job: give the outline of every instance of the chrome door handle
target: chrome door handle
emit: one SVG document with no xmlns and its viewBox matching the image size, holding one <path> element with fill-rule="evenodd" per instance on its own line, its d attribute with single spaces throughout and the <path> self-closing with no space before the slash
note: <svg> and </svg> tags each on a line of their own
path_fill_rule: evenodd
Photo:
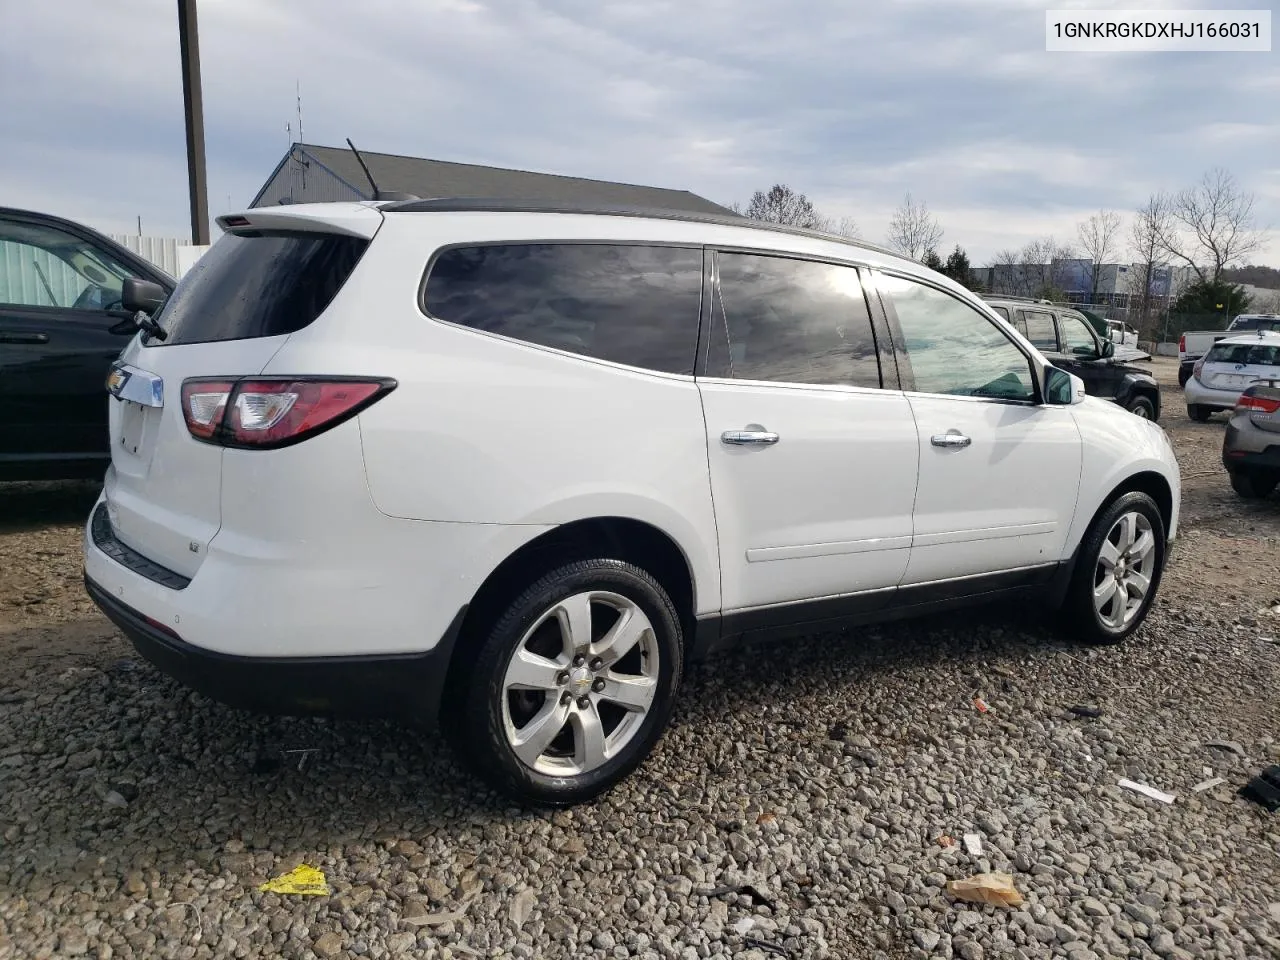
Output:
<svg viewBox="0 0 1280 960">
<path fill-rule="evenodd" d="M 726 444 L 733 445 L 771 445 L 777 443 L 780 439 L 778 434 L 762 430 L 743 430 L 741 431 L 726 431 L 721 434 L 721 441 Z"/>
<path fill-rule="evenodd" d="M 963 448 L 969 446 L 972 442 L 970 438 L 958 433 L 947 433 L 949 434 L 937 435 L 932 436 L 931 441 L 932 445 L 945 448 Z"/>
</svg>

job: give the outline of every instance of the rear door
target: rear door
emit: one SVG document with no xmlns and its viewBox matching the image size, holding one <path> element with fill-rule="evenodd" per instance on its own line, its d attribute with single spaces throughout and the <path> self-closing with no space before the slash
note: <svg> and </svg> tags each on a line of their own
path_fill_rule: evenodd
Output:
<svg viewBox="0 0 1280 960">
<path fill-rule="evenodd" d="M 877 341 L 859 270 L 852 266 L 726 249 L 716 253 L 714 295 L 710 298 L 706 364 L 698 379 L 707 430 L 707 449 L 721 558 L 723 605 L 726 613 L 748 613 L 742 628 L 750 629 L 751 614 L 812 621 L 885 603 L 907 569 L 919 449 L 911 409 L 889 370 L 883 389 Z M 831 601 L 798 611 L 785 606 L 807 600 Z"/>
<path fill-rule="evenodd" d="M 104 385 L 111 364 L 136 332 L 119 302 L 123 279 L 138 275 L 137 269 L 86 238 L 38 218 L 0 215 L 0 411 L 0 459 L 12 462 L 22 460 L 105 461 L 108 455 L 107 406 Z"/>
<path fill-rule="evenodd" d="M 238 226 L 218 239 L 183 278 L 156 318 L 167 338 L 139 337 L 123 354 L 110 407 L 112 462 L 105 489 L 110 520 L 118 538 L 145 556 L 187 577 L 195 574 L 208 543 L 221 526 L 221 447 L 195 439 L 185 423 L 183 385 L 192 381 L 191 407 L 214 403 L 234 379 L 259 373 L 292 334 L 315 321 L 350 275 L 382 218 L 370 209 L 366 218 L 337 225 L 302 216 L 281 224 L 281 215 L 269 211 L 262 226 L 237 217 Z"/>
</svg>

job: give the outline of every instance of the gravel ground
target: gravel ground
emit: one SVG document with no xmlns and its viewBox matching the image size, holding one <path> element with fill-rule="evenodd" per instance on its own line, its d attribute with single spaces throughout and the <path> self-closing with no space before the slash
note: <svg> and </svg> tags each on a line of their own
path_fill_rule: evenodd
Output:
<svg viewBox="0 0 1280 960">
<path fill-rule="evenodd" d="M 140 661 L 82 596 L 78 526 L 95 494 L 90 485 L 12 486 L 0 497 L 0 957 L 646 957 L 679 958 L 1171 957 L 1256 958 L 1280 955 L 1280 819 L 1234 793 L 1265 762 L 1280 762 L 1280 644 L 1280 577 L 1275 573 L 1280 501 L 1246 504 L 1234 497 L 1217 461 L 1223 424 L 1187 422 L 1171 364 L 1164 363 L 1166 419 L 1184 469 L 1184 527 L 1157 607 L 1144 630 L 1118 650 L 1071 646 L 1025 610 L 996 610 L 808 640 L 724 658 L 691 670 L 674 726 L 638 775 L 597 803 L 549 815 L 511 809 L 459 771 L 437 738 L 386 725 L 254 718 L 187 693 Z M 1010 872 L 1026 903 L 1015 909 L 957 903 L 944 884 L 987 869 Z M 331 893 L 313 897 L 258 892 L 259 884 L 304 862 L 325 871 Z M 1117 787 L 1122 776 L 1178 794 L 1172 806 Z M 1197 794 L 1191 787 L 1213 775 L 1227 782 Z M 1098 706 L 1101 717 L 1074 715 L 1072 705 Z M 964 834 L 980 837 L 982 853 L 967 852 Z"/>
</svg>

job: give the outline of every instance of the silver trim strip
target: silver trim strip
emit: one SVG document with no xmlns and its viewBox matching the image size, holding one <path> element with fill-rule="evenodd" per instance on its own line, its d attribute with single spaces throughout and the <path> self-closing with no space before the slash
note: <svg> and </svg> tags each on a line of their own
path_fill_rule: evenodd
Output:
<svg viewBox="0 0 1280 960">
<path fill-rule="evenodd" d="M 746 551 L 746 558 L 749 563 L 840 555 L 906 549 L 911 546 L 911 535 L 905 536 L 872 538 L 849 541 L 770 547 L 751 548 Z"/>
<path fill-rule="evenodd" d="M 915 534 L 912 540 L 912 547 L 923 547 L 946 544 L 950 544 L 1048 534 L 1054 532 L 1058 526 L 1055 521 L 1036 522 L 995 527 L 949 531 L 927 534 Z"/>
</svg>

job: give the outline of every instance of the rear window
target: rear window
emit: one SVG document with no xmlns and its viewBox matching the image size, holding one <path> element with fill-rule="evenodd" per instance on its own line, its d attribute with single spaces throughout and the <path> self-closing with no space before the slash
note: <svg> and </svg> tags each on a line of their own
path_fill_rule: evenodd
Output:
<svg viewBox="0 0 1280 960">
<path fill-rule="evenodd" d="M 1280 364 L 1280 346 L 1260 344 L 1220 344 L 1211 348 L 1206 358 L 1206 363 L 1218 363 L 1274 366 Z"/>
<path fill-rule="evenodd" d="M 369 243 L 363 238 L 311 232 L 256 231 L 249 233 L 222 235 L 183 277 L 156 318 L 168 335 L 165 341 L 149 340 L 151 346 L 176 345 L 278 336 L 295 332 L 309 325 L 322 313 L 350 275 Z"/>
<path fill-rule="evenodd" d="M 440 320 L 590 357 L 667 373 L 692 374 L 695 363 L 703 273 L 703 256 L 700 248 L 578 243 L 515 243 L 452 248 L 440 253 L 429 271 L 423 296 L 425 311 Z"/>
</svg>

